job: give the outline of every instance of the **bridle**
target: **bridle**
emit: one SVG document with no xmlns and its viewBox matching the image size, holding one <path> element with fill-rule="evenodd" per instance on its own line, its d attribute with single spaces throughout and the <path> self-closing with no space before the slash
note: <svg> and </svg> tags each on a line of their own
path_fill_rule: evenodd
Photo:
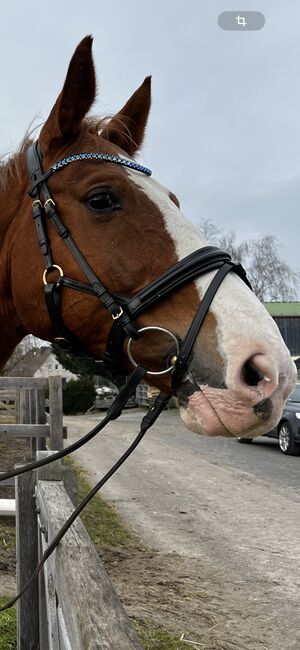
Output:
<svg viewBox="0 0 300 650">
<path fill-rule="evenodd" d="M 93 361 L 104 365 L 113 376 L 121 370 L 126 374 L 123 364 L 123 347 L 125 340 L 129 338 L 127 349 L 128 356 L 135 368 L 102 422 L 77 442 L 45 459 L 33 462 L 1 475 L 1 481 L 55 461 L 75 451 L 90 440 L 111 421 L 119 417 L 124 406 L 146 374 L 171 374 L 171 386 L 168 394 L 160 393 L 153 405 L 143 418 L 138 436 L 117 462 L 93 489 L 76 509 L 48 548 L 30 580 L 22 591 L 0 611 L 11 607 L 23 594 L 38 574 L 44 564 L 75 519 L 88 502 L 129 456 L 165 407 L 172 394 L 176 394 L 185 372 L 194 343 L 217 290 L 228 273 L 234 271 L 251 288 L 243 267 L 233 262 L 229 254 L 213 246 L 206 246 L 188 255 L 130 298 L 109 291 L 105 288 L 84 257 L 58 214 L 55 202 L 50 193 L 47 182 L 52 175 L 64 167 L 77 161 L 91 160 L 113 163 L 151 176 L 151 170 L 133 161 L 122 157 L 101 153 L 81 153 L 69 156 L 57 162 L 44 172 L 38 142 L 31 144 L 27 151 L 27 166 L 31 187 L 28 195 L 33 199 L 32 210 L 40 249 L 45 265 L 43 276 L 47 309 L 54 333 L 54 342 L 60 349 L 79 356 L 91 357 L 78 337 L 67 328 L 63 322 L 61 300 L 61 288 L 65 287 L 97 297 L 110 313 L 113 321 L 107 340 L 106 351 L 102 359 Z M 198 277 L 212 271 L 216 272 L 205 293 L 183 341 L 179 341 L 175 334 L 156 325 L 139 329 L 135 322 L 136 318 L 153 305 L 165 299 L 180 287 Z M 148 370 L 134 360 L 131 349 L 132 341 L 140 339 L 147 330 L 159 331 L 170 336 L 174 347 L 172 364 L 158 373 Z M 63 240 L 87 279 L 88 284 L 65 277 L 62 267 L 53 261 L 45 220 L 51 221 L 59 237 Z M 48 282 L 48 273 L 57 270 L 59 275 L 55 282 Z"/>
<path fill-rule="evenodd" d="M 114 374 L 122 369 L 123 344 L 126 338 L 137 340 L 143 335 L 145 329 L 139 330 L 134 320 L 143 312 L 172 293 L 181 286 L 198 277 L 213 270 L 218 270 L 205 294 L 184 341 L 179 349 L 173 334 L 168 332 L 175 343 L 176 352 L 173 364 L 159 374 L 172 371 L 172 392 L 176 392 L 189 358 L 196 337 L 215 294 L 222 281 L 230 271 L 234 271 L 250 286 L 242 265 L 233 263 L 229 254 L 212 246 L 205 247 L 194 252 L 181 260 L 137 293 L 134 297 L 128 298 L 107 290 L 96 275 L 80 251 L 58 214 L 55 203 L 48 188 L 47 181 L 54 173 L 75 162 L 89 160 L 107 162 L 123 166 L 150 176 L 151 170 L 131 160 L 118 156 L 100 153 L 82 153 L 69 156 L 57 162 L 44 172 L 42 168 L 42 159 L 38 142 L 30 145 L 27 152 L 27 160 L 28 172 L 31 183 L 30 195 L 33 199 L 32 209 L 40 248 L 45 264 L 43 279 L 45 287 L 45 298 L 49 316 L 55 334 L 54 343 L 62 350 L 82 356 L 90 356 L 79 339 L 67 329 L 63 322 L 61 306 L 61 288 L 65 287 L 97 297 L 111 314 L 113 322 L 107 341 L 106 351 L 102 360 L 97 360 Z M 59 237 L 63 240 L 87 279 L 89 284 L 65 277 L 62 267 L 53 262 L 44 215 L 53 225 Z M 59 278 L 54 282 L 48 282 L 48 273 L 55 269 L 59 272 Z M 129 342 L 129 355 L 132 359 Z"/>
</svg>

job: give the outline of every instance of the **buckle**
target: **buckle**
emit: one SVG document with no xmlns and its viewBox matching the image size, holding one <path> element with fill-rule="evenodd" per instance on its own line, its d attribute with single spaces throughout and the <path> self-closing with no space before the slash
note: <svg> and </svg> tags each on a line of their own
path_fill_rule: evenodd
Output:
<svg viewBox="0 0 300 650">
<path fill-rule="evenodd" d="M 112 314 L 112 319 L 115 320 L 119 319 L 123 314 L 124 313 L 122 307 L 119 307 L 119 311 L 116 315 Z"/>
<path fill-rule="evenodd" d="M 62 277 L 64 276 L 64 273 L 61 267 L 55 264 L 54 264 L 49 268 L 44 270 L 43 275 L 43 282 L 45 286 L 48 284 L 47 279 L 47 275 L 48 273 L 53 271 L 53 269 L 57 269 L 59 273 L 59 276 Z"/>
</svg>

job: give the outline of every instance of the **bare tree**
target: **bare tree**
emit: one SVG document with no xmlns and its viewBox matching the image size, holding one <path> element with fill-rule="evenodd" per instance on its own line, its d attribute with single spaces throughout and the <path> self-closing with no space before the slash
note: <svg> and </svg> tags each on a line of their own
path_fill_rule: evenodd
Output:
<svg viewBox="0 0 300 650">
<path fill-rule="evenodd" d="M 296 299 L 300 280 L 300 274 L 292 269 L 289 265 L 280 259 L 279 254 L 279 241 L 272 235 L 267 235 L 259 239 L 249 239 L 238 244 L 236 240 L 236 234 L 232 231 L 225 234 L 208 219 L 202 219 L 199 225 L 200 230 L 202 231 L 209 244 L 216 245 L 229 252 L 234 261 L 242 263 L 245 268 L 254 292 L 260 300 L 265 302 L 272 301 L 292 301 Z"/>
<path fill-rule="evenodd" d="M 219 242 L 222 232 L 220 228 L 216 225 L 208 218 L 202 218 L 199 227 L 202 233 L 209 245 L 215 246 L 219 246 Z"/>
</svg>

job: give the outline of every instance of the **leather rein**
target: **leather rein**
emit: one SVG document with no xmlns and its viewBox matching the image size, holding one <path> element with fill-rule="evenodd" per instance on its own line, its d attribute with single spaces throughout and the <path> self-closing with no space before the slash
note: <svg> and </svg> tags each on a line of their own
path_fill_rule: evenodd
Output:
<svg viewBox="0 0 300 650">
<path fill-rule="evenodd" d="M 47 184 L 48 178 L 62 168 L 79 160 L 96 160 L 117 164 L 151 176 L 151 170 L 123 157 L 99 153 L 79 153 L 60 160 L 44 172 L 38 142 L 30 144 L 26 154 L 28 173 L 31 185 L 29 194 L 32 199 L 32 211 L 40 249 L 45 265 L 43 276 L 47 309 L 54 333 L 54 344 L 62 350 L 78 356 L 90 357 L 98 364 L 102 364 L 112 375 L 127 372 L 123 368 L 123 344 L 129 336 L 128 354 L 135 368 L 101 422 L 78 441 L 44 459 L 29 463 L 10 472 L 1 474 L 0 482 L 58 460 L 80 448 L 90 440 L 111 421 L 119 417 L 125 404 L 146 375 L 170 373 L 171 385 L 168 395 L 161 392 L 142 420 L 139 433 L 131 445 L 104 477 L 97 484 L 74 511 L 61 530 L 48 547 L 34 573 L 20 593 L 0 610 L 8 609 L 20 598 L 37 576 L 42 567 L 78 515 L 89 501 L 126 460 L 166 406 L 172 394 L 176 394 L 186 369 L 194 343 L 217 290 L 228 273 L 233 271 L 252 289 L 243 267 L 233 262 L 229 254 L 213 246 L 206 246 L 186 256 L 130 298 L 107 290 L 96 275 L 82 254 L 61 219 Z M 106 352 L 101 360 L 93 358 L 78 337 L 65 326 L 62 314 L 62 286 L 97 297 L 111 315 L 113 323 L 107 340 Z M 135 322 L 137 317 L 153 305 L 166 298 L 180 287 L 200 276 L 213 271 L 217 271 L 204 295 L 186 335 L 182 342 L 171 332 L 155 325 L 139 329 Z M 148 329 L 162 331 L 170 336 L 175 346 L 175 353 L 171 365 L 159 373 L 154 373 L 133 361 L 130 349 L 131 340 L 139 340 Z M 53 261 L 47 230 L 46 221 L 51 222 L 59 237 L 63 240 L 87 279 L 87 283 L 65 277 L 62 267 Z M 55 282 L 48 282 L 48 274 L 56 269 L 59 275 Z"/>
</svg>

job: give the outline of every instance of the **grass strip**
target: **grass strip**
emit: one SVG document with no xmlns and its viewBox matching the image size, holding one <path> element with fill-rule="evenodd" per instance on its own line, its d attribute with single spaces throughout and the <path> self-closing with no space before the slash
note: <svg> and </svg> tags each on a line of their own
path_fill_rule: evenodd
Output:
<svg viewBox="0 0 300 650">
<path fill-rule="evenodd" d="M 109 547 L 126 546 L 126 542 L 130 540 L 130 533 L 120 519 L 115 509 L 104 501 L 100 495 L 96 495 L 86 507 L 81 514 L 81 519 L 88 532 L 88 533 L 98 550 Z M 76 474 L 78 485 L 78 494 L 79 502 L 87 495 L 91 488 L 91 486 L 86 478 L 86 473 L 78 464 L 68 457 L 67 464 L 72 466 Z"/>
<path fill-rule="evenodd" d="M 167 630 L 161 627 L 157 627 L 150 624 L 143 620 L 132 619 L 133 625 L 144 647 L 144 650 L 183 650 L 184 645 Z"/>
<path fill-rule="evenodd" d="M 132 534 L 122 522 L 115 508 L 105 502 L 98 494 L 83 511 L 81 517 L 91 539 L 99 551 L 105 548 L 126 547 L 132 538 Z M 183 644 L 164 628 L 151 624 L 147 621 L 133 618 L 132 621 L 141 642 L 146 650 L 179 650 L 183 649 Z M 0 621 L 0 650 L 13 650 L 17 649 L 16 638 L 16 616 L 15 607 L 1 614 Z M 71 458 L 67 458 L 65 463 L 72 467 L 76 474 L 78 485 L 78 496 L 81 501 L 91 489 L 84 470 Z M 0 525 L 0 546 L 10 553 L 15 547 L 15 526 L 3 521 L 4 525 Z M 8 602 L 9 598 L 0 598 L 0 606 Z"/>
<path fill-rule="evenodd" d="M 14 650 L 17 648 L 16 633 L 16 612 L 15 607 L 11 609 L 1 613 L 0 620 L 0 650 Z M 10 599 L 4 597 L 0 599 L 0 607 L 6 604 Z"/>
<path fill-rule="evenodd" d="M 99 550 L 104 547 L 126 547 L 127 543 L 132 539 L 132 534 L 125 526 L 121 520 L 115 508 L 105 502 L 100 495 L 96 495 L 81 514 L 82 520 L 92 541 Z M 184 645 L 167 630 L 161 627 L 155 626 L 147 621 L 133 618 L 132 621 L 138 635 L 145 649 L 146 650 L 182 650 Z M 82 500 L 90 490 L 91 486 L 86 478 L 86 473 L 78 464 L 68 457 L 66 462 L 72 466 L 76 474 L 78 485 L 78 492 L 79 500 Z"/>
<path fill-rule="evenodd" d="M 16 544 L 16 535 L 15 522 L 13 522 L 8 518 L 3 518 L 0 524 L 0 550 L 2 553 L 7 552 L 15 552 Z"/>
</svg>

